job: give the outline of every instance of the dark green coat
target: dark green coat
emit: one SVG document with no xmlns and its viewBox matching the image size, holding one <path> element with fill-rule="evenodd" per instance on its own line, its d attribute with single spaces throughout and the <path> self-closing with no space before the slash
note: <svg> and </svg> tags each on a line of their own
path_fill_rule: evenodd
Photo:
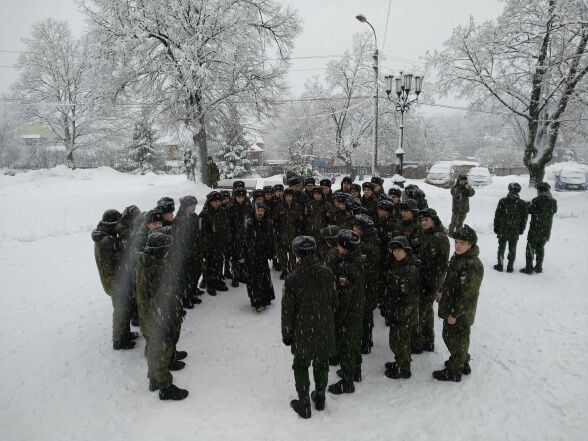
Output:
<svg viewBox="0 0 588 441">
<path fill-rule="evenodd" d="M 442 290 L 442 298 L 439 305 L 438 313 L 439 317 L 445 320 L 451 315 L 457 319 L 456 324 L 463 323 L 469 326 L 473 325 L 475 317 L 480 288 L 484 273 L 484 268 L 479 258 L 479 249 L 477 245 L 472 247 L 469 251 L 461 255 L 454 254 L 450 260 L 446 278 Z"/>
<path fill-rule="evenodd" d="M 543 192 L 533 199 L 529 206 L 529 213 L 531 217 L 527 240 L 531 242 L 547 242 L 550 238 L 554 213 L 557 213 L 558 206 L 556 201 L 549 192 Z"/>
<path fill-rule="evenodd" d="M 346 256 L 336 255 L 330 255 L 329 262 L 337 280 L 338 306 L 336 317 L 336 322 L 337 334 L 339 341 L 344 340 L 347 342 L 347 346 L 352 345 L 354 341 L 358 344 L 361 339 L 365 300 L 365 290 L 366 280 L 359 249 Z"/>
<path fill-rule="evenodd" d="M 115 231 L 114 226 L 106 225 L 100 222 L 96 228 L 92 231 L 91 236 L 94 243 L 94 252 L 100 278 L 104 291 L 110 296 L 116 293 L 116 289 L 118 289 L 118 283 L 117 278 L 123 250 L 122 241 Z"/>
<path fill-rule="evenodd" d="M 315 256 L 310 256 L 302 259 L 295 269 L 285 280 L 281 313 L 282 336 L 283 340 L 292 343 L 291 351 L 295 356 L 305 360 L 325 360 L 337 353 L 337 344 L 335 330 L 335 314 L 338 304 L 335 283 L 335 277 L 331 270 L 320 264 Z"/>
<path fill-rule="evenodd" d="M 220 207 L 215 210 L 211 205 L 200 212 L 201 224 L 201 237 L 203 249 L 206 253 L 217 252 L 225 252 L 231 242 L 227 212 L 224 208 Z"/>
<path fill-rule="evenodd" d="M 304 216 L 300 205 L 294 202 L 293 199 L 292 204 L 288 205 L 284 203 L 280 205 L 276 214 L 276 229 L 279 243 L 288 245 L 291 244 L 292 240 L 299 235 L 303 227 Z"/>
<path fill-rule="evenodd" d="M 395 326 L 408 326 L 418 324 L 418 314 L 420 291 L 420 281 L 419 260 L 410 253 L 404 260 L 400 261 L 393 259 L 390 268 L 386 274 L 386 289 L 382 299 L 381 306 L 382 314 L 390 325 Z"/>
<path fill-rule="evenodd" d="M 418 234 L 420 226 L 416 217 L 413 220 L 405 221 L 401 219 L 397 222 L 392 233 L 393 237 L 402 236 L 406 237 L 414 248 L 413 251 L 416 251 L 417 247 L 414 240 L 415 236 Z"/>
<path fill-rule="evenodd" d="M 207 164 L 208 170 L 208 185 L 213 188 L 216 188 L 218 182 L 220 178 L 220 173 L 217 165 L 213 162 L 209 164 Z"/>
<path fill-rule="evenodd" d="M 342 210 L 335 207 L 331 212 L 329 218 L 329 225 L 335 225 L 342 229 L 351 229 L 353 223 L 354 217 L 352 213 L 347 210 Z"/>
<path fill-rule="evenodd" d="M 449 240 L 446 232 L 442 225 L 438 225 L 428 230 L 420 230 L 419 237 L 419 245 L 417 251 L 417 255 L 421 263 L 421 284 L 429 288 L 435 292 L 440 292 L 446 275 L 449 260 L 450 246 Z"/>
<path fill-rule="evenodd" d="M 469 198 L 475 194 L 475 190 L 471 186 L 467 188 L 456 183 L 451 188 L 451 194 L 453 198 L 452 209 L 453 213 L 465 214 L 469 212 Z"/>
<path fill-rule="evenodd" d="M 365 275 L 366 286 L 365 289 L 365 302 L 366 308 L 373 310 L 377 307 L 379 294 L 379 286 L 378 282 L 380 273 L 380 241 L 377 234 L 377 230 L 374 229 L 362 237 L 359 247 L 359 251 L 361 256 L 362 268 Z"/>
<path fill-rule="evenodd" d="M 138 310 L 140 329 L 144 335 L 148 335 L 152 325 L 152 312 L 151 303 L 160 285 L 163 272 L 163 259 L 158 258 L 148 253 L 140 252 L 137 255 L 138 263 L 136 277 L 136 297 Z"/>
<path fill-rule="evenodd" d="M 307 234 L 313 237 L 317 240 L 320 238 L 320 230 L 328 225 L 330 215 L 332 207 L 324 198 L 319 201 L 312 200 L 306 204 L 305 208 L 306 224 L 306 230 Z"/>
<path fill-rule="evenodd" d="M 239 203 L 234 200 L 232 201 L 227 209 L 226 214 L 228 215 L 230 230 L 230 236 L 233 247 L 233 251 L 236 252 L 235 245 L 241 242 L 247 220 L 254 217 L 254 209 L 252 203 L 246 198 L 242 204 Z"/>
<path fill-rule="evenodd" d="M 525 201 L 521 200 L 518 194 L 511 192 L 505 197 L 500 199 L 495 212 L 494 223 L 494 232 L 500 238 L 508 238 L 517 237 L 523 233 L 526 227 L 528 215 L 528 205 Z"/>
<path fill-rule="evenodd" d="M 378 199 L 375 195 L 370 196 L 372 197 L 367 198 L 364 196 L 361 197 L 361 201 L 362 207 L 364 207 L 367 211 L 367 215 L 371 217 L 374 222 L 377 218 L 377 208 L 379 200 Z"/>
</svg>

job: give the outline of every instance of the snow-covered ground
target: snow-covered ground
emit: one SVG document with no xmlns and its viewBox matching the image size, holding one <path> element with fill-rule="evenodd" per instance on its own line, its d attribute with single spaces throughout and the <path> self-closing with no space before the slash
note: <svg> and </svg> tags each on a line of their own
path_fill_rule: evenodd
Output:
<svg viewBox="0 0 588 441">
<path fill-rule="evenodd" d="M 178 347 L 189 352 L 186 369 L 174 374 L 174 383 L 191 391 L 184 402 L 162 402 L 148 390 L 142 338 L 134 351 L 113 351 L 110 343 L 111 303 L 101 289 L 94 261 L 90 232 L 105 209 L 137 204 L 142 209 L 151 208 L 159 197 L 195 194 L 201 202 L 209 189 L 186 181 L 182 176 L 127 176 L 108 169 L 74 171 L 59 168 L 0 177 L 0 440 L 348 440 L 583 440 L 588 432 L 588 271 L 586 222 L 588 218 L 588 193 L 553 193 L 559 204 L 551 240 L 546 247 L 545 274 L 529 276 L 517 272 L 524 262 L 524 237 L 519 242 L 516 272 L 510 275 L 493 271 L 497 243 L 491 227 L 495 207 L 510 181 L 517 180 L 523 185 L 522 197 L 529 200 L 535 192 L 527 188 L 527 177 L 495 178 L 491 186 L 477 189 L 466 223 L 478 230 L 481 256 L 486 268 L 471 345 L 473 373 L 459 384 L 434 382 L 430 372 L 441 367 L 448 356 L 440 335 L 441 322 L 437 320 L 436 352 L 414 356 L 410 381 L 392 381 L 383 376 L 384 362 L 392 359 L 383 322 L 377 317 L 374 353 L 364 358 L 363 379 L 353 395 L 328 396 L 326 410 L 307 421 L 299 419 L 288 405 L 295 396 L 291 353 L 280 342 L 280 303 L 282 282 L 273 273 L 277 302 L 259 316 L 251 310 L 244 286 L 209 298 L 187 315 Z M 418 182 L 447 225 L 451 206 L 449 191 Z M 329 382 L 337 379 L 332 367 Z"/>
</svg>

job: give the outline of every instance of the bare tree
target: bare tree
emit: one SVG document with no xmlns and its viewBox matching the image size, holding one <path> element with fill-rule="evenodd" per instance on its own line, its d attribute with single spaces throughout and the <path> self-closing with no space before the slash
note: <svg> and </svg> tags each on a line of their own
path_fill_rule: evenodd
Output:
<svg viewBox="0 0 588 441">
<path fill-rule="evenodd" d="M 78 141 L 92 132 L 92 110 L 95 104 L 95 91 L 91 84 L 89 60 L 86 40 L 73 38 L 67 22 L 49 18 L 33 25 L 30 38 L 24 39 L 25 49 L 18 61 L 19 75 L 12 87 L 12 96 L 18 104 L 18 108 L 23 118 L 28 122 L 38 122 L 48 126 L 67 149 L 68 164 L 73 167 L 74 153 L 80 145 Z"/>
<path fill-rule="evenodd" d="M 478 25 L 471 19 L 467 25 L 455 28 L 451 38 L 444 43 L 444 49 L 430 55 L 428 61 L 439 71 L 438 87 L 442 92 L 457 91 L 461 97 L 470 98 L 472 110 L 486 109 L 507 112 L 520 124 L 525 136 L 525 145 L 523 161 L 529 171 L 531 185 L 543 180 L 545 166 L 552 160 L 560 128 L 569 109 L 578 106 L 585 115 L 588 96 L 585 77 L 588 70 L 588 6 L 584 0 L 507 0 L 504 11 L 497 20 Z"/>
<path fill-rule="evenodd" d="M 235 103 L 246 105 L 261 117 L 274 113 L 277 98 L 283 89 L 288 60 L 295 38 L 300 31 L 299 19 L 293 10 L 280 6 L 273 0 L 171 0 L 164 2 L 157 0 L 130 1 L 126 0 L 80 0 L 93 25 L 93 35 L 102 44 L 105 56 L 117 69 L 113 83 L 117 86 L 116 95 L 126 93 L 139 98 L 146 105 L 155 107 L 172 122 L 182 121 L 191 131 L 201 164 L 205 164 L 207 155 L 207 126 L 218 117 L 224 107 Z M 201 167 L 202 176 L 206 180 L 206 167 Z"/>
</svg>

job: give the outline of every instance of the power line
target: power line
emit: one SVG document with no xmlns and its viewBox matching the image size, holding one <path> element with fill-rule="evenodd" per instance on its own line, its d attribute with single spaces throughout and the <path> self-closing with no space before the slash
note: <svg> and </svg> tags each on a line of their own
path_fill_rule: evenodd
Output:
<svg viewBox="0 0 588 441">
<path fill-rule="evenodd" d="M 389 19 L 391 7 L 391 0 L 389 0 L 388 10 L 387 15 L 386 21 L 385 30 L 382 47 L 382 56 L 384 53 L 385 49 L 385 45 L 387 34 Z"/>
</svg>

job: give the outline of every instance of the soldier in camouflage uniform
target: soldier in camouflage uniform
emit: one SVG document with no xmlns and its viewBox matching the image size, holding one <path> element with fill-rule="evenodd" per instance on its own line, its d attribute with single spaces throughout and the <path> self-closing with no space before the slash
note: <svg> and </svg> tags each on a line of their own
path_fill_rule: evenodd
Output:
<svg viewBox="0 0 588 441">
<path fill-rule="evenodd" d="M 462 373 L 468 375 L 471 371 L 469 363 L 470 358 L 469 351 L 471 326 L 474 322 L 479 293 L 484 273 L 484 268 L 479 258 L 479 251 L 476 232 L 465 224 L 461 229 L 456 230 L 454 234 L 455 244 L 455 253 L 450 260 L 446 278 L 443 285 L 438 314 L 443 320 L 443 339 L 450 353 L 450 357 L 446 364 L 446 368 L 442 370 L 433 372 L 433 377 L 438 380 L 460 382 Z"/>
<path fill-rule="evenodd" d="M 371 183 L 375 184 L 374 185 L 373 194 L 374 192 L 374 197 L 379 201 L 384 199 L 388 199 L 385 192 L 383 188 L 384 180 L 383 178 L 375 176 L 377 177 L 371 177 Z"/>
<path fill-rule="evenodd" d="M 362 207 L 367 210 L 367 215 L 373 220 L 377 219 L 377 208 L 378 200 L 374 193 L 375 184 L 368 182 L 364 182 L 362 185 L 363 195 L 361 198 Z"/>
<path fill-rule="evenodd" d="M 344 176 L 341 182 L 341 184 L 340 191 L 344 193 L 349 194 L 352 186 L 353 182 L 349 176 Z"/>
<path fill-rule="evenodd" d="M 317 245 L 317 249 L 316 254 L 320 261 L 322 263 L 330 267 L 327 263 L 327 259 L 333 259 L 334 254 L 336 250 L 336 237 L 339 231 L 339 227 L 335 225 L 329 225 L 321 230 L 320 235 L 320 241 Z"/>
<path fill-rule="evenodd" d="M 284 285 L 281 311 L 282 339 L 284 344 L 291 347 L 292 354 L 294 355 L 293 368 L 298 400 L 291 400 L 291 407 L 303 418 L 310 418 L 311 414 L 309 393 L 310 385 L 308 369 L 312 363 L 315 386 L 312 396 L 316 410 L 321 411 L 325 408 L 325 390 L 328 384 L 329 358 L 336 354 L 335 314 L 338 304 L 337 292 L 335 286 L 335 277 L 331 270 L 321 265 L 315 255 L 316 245 L 314 238 L 307 236 L 299 236 L 293 240 L 292 249 L 299 262 L 294 271 L 287 277 Z"/>
<path fill-rule="evenodd" d="M 135 236 L 142 222 L 143 217 L 139 208 L 135 205 L 130 205 L 124 209 L 121 215 L 121 220 L 117 226 L 122 241 L 123 249 L 122 265 L 121 269 L 122 273 L 121 288 L 129 291 L 126 298 L 130 298 L 131 320 L 131 326 L 139 327 L 135 288 L 135 277 L 137 262 L 134 258 L 134 253 L 132 243 Z"/>
<path fill-rule="evenodd" d="M 503 271 L 503 265 L 505 249 L 508 243 L 507 270 L 509 273 L 514 271 L 514 263 L 516 256 L 516 248 L 519 237 L 524 231 L 526 227 L 528 215 L 528 204 L 524 201 L 520 199 L 519 194 L 521 190 L 521 185 L 515 182 L 508 185 L 508 195 L 500 200 L 495 212 L 494 223 L 494 232 L 498 238 L 498 251 L 497 255 L 498 261 L 497 265 L 494 265 L 494 269 L 501 272 Z"/>
<path fill-rule="evenodd" d="M 171 226 L 173 221 L 175 208 L 175 204 L 173 198 L 169 197 L 161 197 L 157 202 L 157 207 L 161 210 L 164 215 L 164 219 L 163 224 L 164 227 Z"/>
<path fill-rule="evenodd" d="M 380 295 L 379 274 L 381 269 L 380 264 L 380 243 L 374 223 L 370 217 L 366 215 L 356 215 L 353 226 L 353 232 L 360 237 L 359 252 L 361 256 L 362 268 L 365 274 L 366 281 L 371 281 L 367 285 L 365 291 L 365 299 L 361 349 L 361 354 L 369 354 L 373 345 L 372 332 L 374 326 L 373 313 L 378 304 Z"/>
<path fill-rule="evenodd" d="M 253 206 L 247 197 L 247 190 L 242 187 L 238 187 L 233 190 L 233 196 L 227 212 L 229 220 L 230 230 L 231 261 L 232 271 L 232 278 L 231 287 L 238 287 L 240 282 L 243 278 L 243 267 L 239 262 L 239 245 L 243 239 L 243 234 L 247 220 L 252 218 L 254 214 Z"/>
<path fill-rule="evenodd" d="M 550 238 L 552 226 L 553 218 L 558 209 L 557 201 L 552 196 L 550 192 L 550 186 L 547 182 L 542 182 L 537 185 L 538 196 L 532 200 L 529 206 L 529 213 L 531 217 L 527 239 L 526 256 L 526 267 L 520 270 L 523 273 L 529 274 L 536 273 L 542 273 L 542 266 L 544 258 L 544 249 L 545 245 Z M 533 261 L 536 257 L 536 263 L 533 268 Z"/>
<path fill-rule="evenodd" d="M 347 193 L 339 192 L 334 194 L 333 198 L 334 200 L 334 207 L 330 214 L 329 220 L 329 224 L 333 225 L 337 225 L 341 229 L 351 229 L 353 221 L 353 215 L 347 206 L 347 201 L 350 197 Z"/>
<path fill-rule="evenodd" d="M 315 185 L 313 192 L 313 200 L 307 203 L 305 207 L 306 229 L 306 234 L 315 238 L 317 242 L 320 238 L 320 230 L 328 225 L 330 215 L 332 208 L 330 204 L 325 199 L 321 187 Z"/>
<path fill-rule="evenodd" d="M 362 200 L 361 199 L 362 193 L 362 189 L 361 185 L 354 183 L 351 185 L 350 194 L 351 198 L 358 199 Z"/>
<path fill-rule="evenodd" d="M 419 260 L 412 254 L 409 242 L 406 238 L 400 236 L 393 239 L 390 243 L 390 268 L 386 274 L 386 288 L 381 305 L 381 312 L 390 328 L 389 333 L 389 341 L 390 347 L 395 357 L 395 361 L 386 363 L 385 377 L 394 379 L 411 378 L 411 331 L 418 322 L 418 307 L 420 291 Z"/>
<path fill-rule="evenodd" d="M 99 224 L 92 232 L 91 236 L 94 243 L 94 252 L 100 278 L 104 290 L 111 298 L 113 309 L 113 349 L 133 349 L 136 344 L 133 340 L 136 336 L 130 329 L 132 292 L 121 287 L 121 275 L 124 270 L 121 266 L 123 250 L 122 241 L 116 230 L 121 218 L 121 213 L 114 209 L 110 209 L 105 211 Z"/>
<path fill-rule="evenodd" d="M 409 241 L 414 252 L 416 253 L 417 249 L 417 243 L 419 239 L 417 237 L 419 229 L 419 225 L 417 217 L 418 210 L 414 201 L 405 201 L 398 204 L 398 210 L 400 215 L 400 219 L 397 223 L 392 235 L 393 237 L 400 236 L 406 237 Z"/>
<path fill-rule="evenodd" d="M 207 196 L 207 201 L 209 206 L 202 210 L 200 215 L 201 219 L 201 229 L 202 239 L 205 261 L 205 277 L 208 295 L 215 296 L 217 291 L 227 291 L 228 289 L 223 280 L 223 255 L 218 251 L 228 248 L 227 242 L 230 237 L 224 209 L 221 208 L 221 194 L 217 191 L 212 191 Z"/>
<path fill-rule="evenodd" d="M 287 275 L 293 271 L 295 258 L 292 253 L 291 246 L 292 242 L 300 233 L 302 224 L 304 219 L 302 210 L 299 204 L 294 201 L 294 192 L 290 187 L 284 191 L 284 202 L 280 207 L 277 213 L 276 229 L 277 231 L 277 249 L 278 257 L 282 270 L 280 277 L 283 281 Z"/>
<path fill-rule="evenodd" d="M 468 184 L 467 176 L 463 175 L 460 175 L 455 183 L 451 188 L 451 193 L 453 201 L 452 204 L 452 216 L 449 228 L 448 235 L 451 237 L 456 228 L 461 228 L 469 211 L 469 198 L 475 195 L 475 190 Z"/>
<path fill-rule="evenodd" d="M 332 189 L 331 190 L 332 184 L 330 179 L 323 179 L 321 180 L 320 180 L 319 184 L 323 192 L 324 197 L 327 202 L 328 202 L 332 207 L 334 203 Z"/>
<path fill-rule="evenodd" d="M 311 177 L 306 177 L 303 181 L 304 189 L 301 200 L 302 204 L 305 205 L 309 202 L 314 200 L 314 194 L 316 181 L 315 178 Z"/>
<path fill-rule="evenodd" d="M 177 370 L 184 367 L 184 363 L 174 360 L 176 353 L 175 346 L 179 338 L 180 327 L 183 315 L 182 298 L 178 284 L 180 277 L 177 266 L 178 260 L 171 248 L 171 236 L 164 233 L 160 230 L 156 230 L 149 234 L 144 254 L 149 257 L 149 266 L 146 290 L 150 296 L 150 313 L 147 325 L 149 338 L 149 344 L 147 350 L 148 374 L 150 391 L 159 390 L 159 399 L 164 400 L 182 400 L 188 395 L 188 391 L 178 388 L 172 383 L 173 379 L 170 370 Z"/>
<path fill-rule="evenodd" d="M 441 291 L 447 270 L 450 250 L 450 246 L 447 234 L 435 210 L 429 208 L 419 211 L 418 216 L 420 227 L 418 234 L 419 240 L 418 257 L 421 263 L 420 270 L 421 289 L 418 312 L 419 318 L 417 326 L 413 330 L 413 353 L 420 353 L 424 350 L 430 352 L 434 351 L 434 316 L 433 303 Z"/>
<path fill-rule="evenodd" d="M 349 230 L 340 230 L 336 239 L 339 257 L 328 262 L 336 277 L 338 300 L 338 308 L 336 314 L 336 325 L 338 356 L 341 368 L 337 373 L 342 380 L 329 386 L 328 391 L 334 394 L 351 393 L 355 391 L 354 381 L 361 382 L 361 349 L 362 327 L 364 312 L 366 279 L 358 248 L 360 241 L 359 237 Z"/>
</svg>

